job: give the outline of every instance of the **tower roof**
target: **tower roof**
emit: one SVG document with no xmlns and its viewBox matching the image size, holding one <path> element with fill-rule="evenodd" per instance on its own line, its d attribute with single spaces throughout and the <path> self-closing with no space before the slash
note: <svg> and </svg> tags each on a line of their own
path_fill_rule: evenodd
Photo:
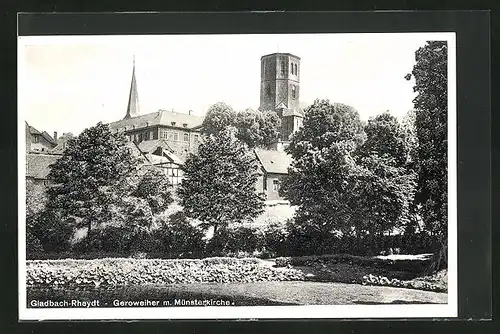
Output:
<svg viewBox="0 0 500 334">
<path fill-rule="evenodd" d="M 272 53 L 270 54 L 264 55 L 260 58 L 262 59 L 266 57 L 275 56 L 290 56 L 296 58 L 300 60 L 300 57 L 297 56 L 293 54 L 289 53 Z"/>
<path fill-rule="evenodd" d="M 137 85 L 135 75 L 135 58 L 134 56 L 133 65 L 132 77 L 129 95 L 129 99 L 125 119 L 138 116 L 139 114 L 139 102 L 138 98 Z"/>
</svg>

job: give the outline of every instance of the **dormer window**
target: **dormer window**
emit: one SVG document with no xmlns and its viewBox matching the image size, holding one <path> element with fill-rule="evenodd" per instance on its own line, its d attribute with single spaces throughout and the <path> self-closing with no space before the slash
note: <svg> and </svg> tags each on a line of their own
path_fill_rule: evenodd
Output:
<svg viewBox="0 0 500 334">
<path fill-rule="evenodd" d="M 176 122 L 171 122 L 171 125 L 174 126 L 176 125 Z"/>
<path fill-rule="evenodd" d="M 183 126 L 185 129 L 187 127 L 187 123 L 184 123 Z"/>
</svg>

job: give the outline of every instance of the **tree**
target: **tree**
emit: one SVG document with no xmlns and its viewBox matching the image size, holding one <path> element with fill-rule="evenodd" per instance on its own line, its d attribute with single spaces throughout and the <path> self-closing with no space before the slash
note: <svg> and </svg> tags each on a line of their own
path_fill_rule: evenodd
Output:
<svg viewBox="0 0 500 334">
<path fill-rule="evenodd" d="M 216 134 L 230 126 L 234 126 L 235 122 L 236 113 L 230 106 L 222 102 L 218 102 L 210 107 L 204 119 L 201 130 L 203 135 L 209 135 Z"/>
<path fill-rule="evenodd" d="M 224 226 L 230 223 L 238 222 L 257 217 L 263 211 L 264 201 L 263 196 L 256 193 L 256 185 L 258 174 L 258 169 L 255 157 L 252 152 L 235 137 L 234 130 L 230 128 L 219 132 L 217 135 L 208 135 L 200 145 L 196 155 L 190 155 L 187 159 L 184 166 L 184 178 L 178 189 L 181 204 L 188 217 L 201 220 L 207 226 L 213 226 L 215 235 L 219 226 Z"/>
<path fill-rule="evenodd" d="M 352 201 L 353 208 L 357 213 L 357 228 L 375 234 L 389 232 L 407 222 L 410 206 L 413 200 L 415 187 L 415 173 L 407 168 L 408 150 L 405 144 L 405 134 L 397 119 L 388 113 L 383 113 L 369 120 L 365 127 L 366 141 L 357 149 L 357 163 L 361 168 L 358 176 L 357 189 L 353 192 Z"/>
<path fill-rule="evenodd" d="M 270 111 L 264 111 L 249 109 L 247 109 L 236 114 L 235 125 L 237 129 L 237 138 L 248 145 L 251 148 L 258 147 L 262 147 L 264 148 L 278 141 L 280 134 L 281 121 L 276 112 Z"/>
<path fill-rule="evenodd" d="M 86 227 L 88 237 L 93 226 L 97 226 L 110 219 L 114 207 L 129 190 L 125 181 L 126 177 L 136 170 L 136 161 L 127 147 L 124 135 L 120 133 L 111 133 L 107 125 L 99 123 L 95 126 L 84 130 L 78 137 L 68 140 L 67 147 L 62 156 L 52 166 L 49 176 L 56 184 L 48 190 L 49 200 L 48 209 L 54 211 L 65 221 L 74 221 L 77 227 Z"/>
<path fill-rule="evenodd" d="M 403 130 L 396 117 L 392 116 L 389 112 L 385 112 L 368 120 L 368 122 L 364 128 L 367 138 L 367 139 L 359 149 L 361 155 L 366 156 L 375 153 L 380 156 L 386 155 L 393 158 L 395 163 L 399 166 L 403 166 L 406 164 L 408 157 L 407 147 L 405 144 L 405 138 Z"/>
<path fill-rule="evenodd" d="M 164 173 L 158 169 L 153 167 L 151 167 L 146 169 L 144 173 L 140 176 L 140 180 L 136 188 L 131 194 L 133 197 L 146 200 L 153 214 L 157 214 L 167 209 L 169 205 L 173 202 L 173 199 L 170 191 L 172 187 L 168 179 Z"/>
<path fill-rule="evenodd" d="M 447 109 L 447 42 L 431 41 L 416 51 L 416 62 L 412 72 L 415 82 L 414 91 L 418 93 L 413 102 L 415 107 L 415 124 L 418 141 L 418 171 L 419 175 L 418 186 L 418 201 L 422 206 L 422 217 L 426 228 L 434 234 L 445 238 L 447 233 Z"/>
<path fill-rule="evenodd" d="M 440 240 L 442 247 L 436 262 L 438 267 L 445 252 L 447 241 L 447 223 L 448 219 L 447 212 L 447 149 L 448 145 L 447 134 L 447 97 L 447 43 L 443 41 L 428 41 L 426 45 L 418 49 L 415 54 L 416 63 L 411 74 L 407 74 L 406 79 L 415 78 L 415 84 L 413 88 L 417 95 L 413 101 L 415 109 L 415 123 L 418 140 L 418 187 L 417 200 L 421 205 L 422 218 L 426 229 Z"/>
<path fill-rule="evenodd" d="M 364 140 L 363 125 L 356 110 L 349 106 L 337 103 L 332 104 L 327 100 L 317 100 L 306 109 L 302 128 L 293 137 L 286 151 L 292 156 L 293 161 L 288 174 L 283 180 L 281 192 L 292 204 L 299 206 L 296 215 L 296 219 L 303 224 L 310 224 L 321 230 L 329 231 L 336 229 L 351 233 L 350 219 L 352 211 L 349 205 L 349 197 L 356 185 L 359 169 L 353 156 L 356 149 Z"/>
</svg>

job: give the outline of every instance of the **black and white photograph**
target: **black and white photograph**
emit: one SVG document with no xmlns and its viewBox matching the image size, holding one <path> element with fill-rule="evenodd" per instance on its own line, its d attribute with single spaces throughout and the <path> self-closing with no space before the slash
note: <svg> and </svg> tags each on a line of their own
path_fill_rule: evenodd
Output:
<svg viewBox="0 0 500 334">
<path fill-rule="evenodd" d="M 366 33 L 22 36 L 18 37 L 19 278 L 19 318 L 23 320 L 346 318 L 439 318 L 457 316 L 456 89 L 456 33 L 418 32 L 412 33 Z"/>
</svg>

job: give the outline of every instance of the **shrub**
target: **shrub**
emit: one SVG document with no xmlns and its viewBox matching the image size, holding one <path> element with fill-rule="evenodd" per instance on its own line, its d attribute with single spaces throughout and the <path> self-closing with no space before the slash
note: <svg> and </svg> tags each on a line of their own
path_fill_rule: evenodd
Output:
<svg viewBox="0 0 500 334">
<path fill-rule="evenodd" d="M 243 226 L 239 225 L 240 226 L 227 226 L 219 228 L 216 234 L 212 237 L 207 245 L 207 252 L 213 255 L 223 255 L 221 256 L 232 255 L 238 257 L 238 253 L 242 253 L 242 256 L 250 254 L 262 247 L 262 237 L 256 228 Z"/>
<path fill-rule="evenodd" d="M 190 222 L 183 212 L 176 212 L 163 221 L 163 219 L 159 221 L 160 227 L 156 230 L 152 232 L 151 241 L 152 248 L 156 251 L 164 253 L 166 257 L 201 257 L 205 247 L 204 234 L 203 230 L 195 226 Z"/>
<path fill-rule="evenodd" d="M 266 257 L 283 256 L 289 254 L 288 247 L 288 236 L 289 232 L 284 224 L 279 222 L 273 222 L 263 228 L 263 240 L 264 248 L 263 252 Z"/>
<path fill-rule="evenodd" d="M 28 216 L 26 222 L 27 244 L 28 252 L 32 251 L 37 252 L 43 250 L 45 252 L 62 252 L 68 250 L 70 247 L 70 239 L 73 234 L 73 230 L 70 224 L 66 221 L 62 220 L 59 216 L 54 213 L 49 211 L 46 211 L 39 214 Z"/>
</svg>

